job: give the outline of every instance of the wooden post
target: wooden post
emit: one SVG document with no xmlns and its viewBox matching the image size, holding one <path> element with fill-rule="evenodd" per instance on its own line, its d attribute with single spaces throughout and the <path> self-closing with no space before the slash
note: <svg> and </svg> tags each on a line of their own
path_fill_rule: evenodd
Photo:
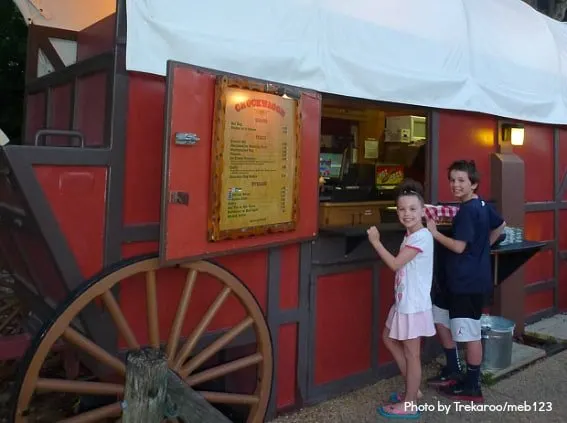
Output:
<svg viewBox="0 0 567 423">
<path fill-rule="evenodd" d="M 497 202 L 499 211 L 509 227 L 524 227 L 525 217 L 525 198 L 524 194 L 525 174 L 525 166 L 523 160 L 511 151 L 511 145 L 500 145 L 501 153 L 492 153 L 490 157 L 491 173 L 491 197 Z M 525 296 L 524 267 L 520 267 L 494 290 L 494 302 L 491 314 L 499 315 L 513 321 L 515 325 L 514 335 L 523 335 L 525 322 L 524 302 Z"/>
<path fill-rule="evenodd" d="M 184 422 L 215 423 L 232 423 L 227 417 L 215 408 L 200 395 L 196 392 L 174 372 L 169 369 L 168 376 L 168 407 L 173 407 L 175 416 L 179 417 Z"/>
<path fill-rule="evenodd" d="M 161 423 L 163 420 L 167 390 L 167 386 L 168 368 L 166 356 L 162 351 L 151 348 L 146 348 L 131 352 L 127 355 L 127 366 L 125 390 L 125 405 L 122 418 L 122 423 Z"/>
</svg>

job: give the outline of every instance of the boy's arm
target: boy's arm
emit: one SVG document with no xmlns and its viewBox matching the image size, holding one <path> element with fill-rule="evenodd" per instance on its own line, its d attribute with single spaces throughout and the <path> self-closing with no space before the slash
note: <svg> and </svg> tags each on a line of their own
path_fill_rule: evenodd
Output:
<svg viewBox="0 0 567 423">
<path fill-rule="evenodd" d="M 445 247 L 451 251 L 457 254 L 462 254 L 466 247 L 466 242 L 454 239 L 447 236 L 443 234 L 438 231 L 436 225 L 433 223 L 435 226 L 434 230 L 431 228 L 428 221 L 428 226 L 435 240 L 442 244 Z"/>
<path fill-rule="evenodd" d="M 506 222 L 504 221 L 501 225 L 491 231 L 490 236 L 490 245 L 493 245 L 500 236 L 506 226 Z"/>
<path fill-rule="evenodd" d="M 455 238 L 448 237 L 438 231 L 436 223 L 431 219 L 427 218 L 427 225 L 435 240 L 454 253 L 461 254 L 466 250 L 467 242 L 471 242 L 474 238 L 474 224 L 469 212 L 465 209 L 461 208 L 455 217 L 453 222 L 454 234 Z"/>
<path fill-rule="evenodd" d="M 496 241 L 503 231 L 506 225 L 505 221 L 491 204 L 487 204 L 488 211 L 489 223 L 491 231 L 489 237 L 491 247 Z"/>
</svg>

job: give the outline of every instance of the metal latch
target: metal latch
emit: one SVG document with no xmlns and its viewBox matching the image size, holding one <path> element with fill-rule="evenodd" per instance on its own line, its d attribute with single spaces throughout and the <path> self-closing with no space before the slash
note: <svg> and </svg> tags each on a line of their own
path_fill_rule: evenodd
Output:
<svg viewBox="0 0 567 423">
<path fill-rule="evenodd" d="M 201 139 L 194 133 L 188 133 L 180 132 L 175 134 L 175 144 L 178 145 L 195 145 Z"/>
<path fill-rule="evenodd" d="M 171 192 L 170 193 L 170 203 L 185 205 L 188 205 L 189 199 L 189 194 L 186 192 L 177 191 L 173 191 Z"/>
</svg>

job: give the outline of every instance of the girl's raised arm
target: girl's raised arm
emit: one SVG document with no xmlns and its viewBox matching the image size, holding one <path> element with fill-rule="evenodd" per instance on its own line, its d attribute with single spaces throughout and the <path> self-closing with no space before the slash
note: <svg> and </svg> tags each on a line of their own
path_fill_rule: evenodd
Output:
<svg viewBox="0 0 567 423">
<path fill-rule="evenodd" d="M 369 240 L 372 245 L 384 263 L 394 272 L 401 268 L 415 257 L 420 251 L 419 249 L 408 246 L 402 248 L 397 256 L 393 256 L 383 245 L 380 240 L 380 235 L 376 227 L 372 227 L 367 231 Z"/>
</svg>

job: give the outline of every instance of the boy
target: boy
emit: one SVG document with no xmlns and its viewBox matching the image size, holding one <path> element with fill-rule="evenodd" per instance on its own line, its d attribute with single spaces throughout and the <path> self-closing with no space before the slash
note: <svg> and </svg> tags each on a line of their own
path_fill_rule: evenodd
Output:
<svg viewBox="0 0 567 423">
<path fill-rule="evenodd" d="M 480 367 L 482 360 L 481 325 L 480 320 L 486 297 L 493 291 L 493 283 L 490 254 L 490 247 L 499 237 L 505 226 L 505 222 L 492 207 L 479 198 L 476 192 L 480 178 L 474 162 L 461 160 L 453 163 L 447 171 L 453 196 L 460 202 L 459 210 L 453 221 L 451 238 L 438 232 L 435 221 L 428 220 L 428 227 L 434 238 L 444 249 L 441 261 L 441 283 L 434 299 L 433 311 L 437 330 L 447 358 L 447 364 L 439 376 L 428 380 L 429 385 L 438 386 L 441 393 L 452 398 L 470 401 L 484 401 L 480 385 Z M 456 342 L 466 343 L 467 376 L 462 381 L 456 346 Z"/>
</svg>

